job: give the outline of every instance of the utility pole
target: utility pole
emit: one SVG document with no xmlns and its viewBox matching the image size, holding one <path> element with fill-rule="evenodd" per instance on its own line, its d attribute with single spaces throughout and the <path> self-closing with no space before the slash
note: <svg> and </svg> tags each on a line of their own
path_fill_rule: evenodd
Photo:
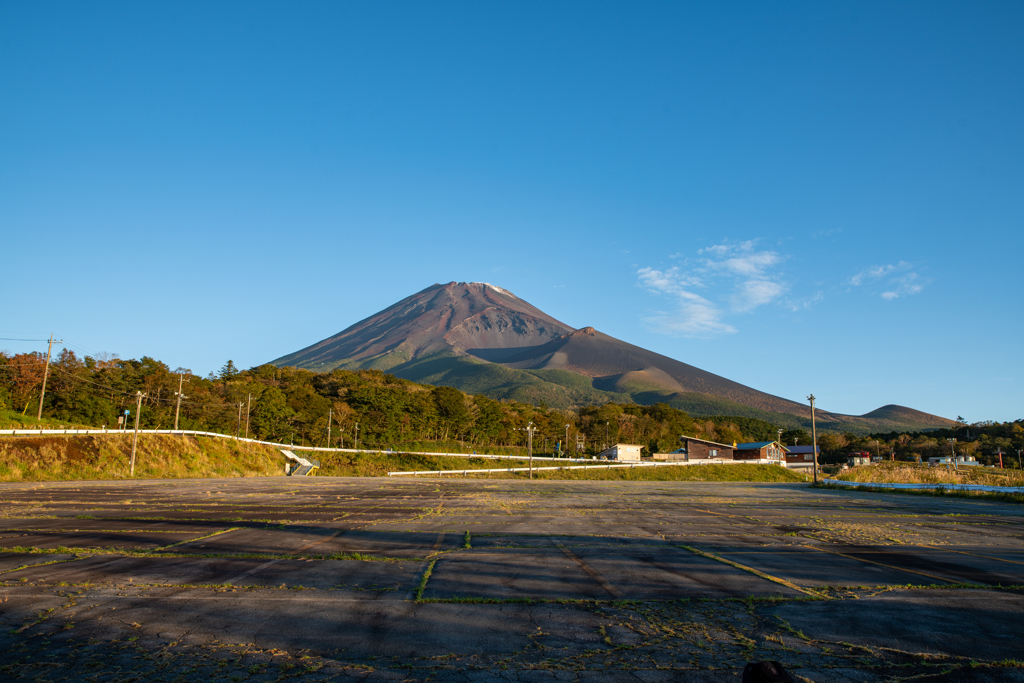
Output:
<svg viewBox="0 0 1024 683">
<path fill-rule="evenodd" d="M 354 449 L 358 451 L 358 438 L 359 424 L 357 421 L 354 428 Z"/>
<path fill-rule="evenodd" d="M 529 459 L 529 471 L 530 479 L 533 479 L 533 452 L 532 447 L 533 435 L 536 429 L 533 425 L 533 422 L 529 422 L 528 426 L 525 431 L 527 432 L 527 443 Z"/>
<path fill-rule="evenodd" d="M 329 409 L 329 417 L 327 433 L 327 447 L 330 448 L 331 446 L 331 426 L 333 414 L 333 407 Z"/>
<path fill-rule="evenodd" d="M 816 441 L 815 403 L 816 398 L 812 393 L 807 397 L 810 403 L 812 418 L 812 450 L 814 466 L 813 465 L 814 475 L 814 483 L 818 484 L 818 457 Z"/>
<path fill-rule="evenodd" d="M 607 450 L 609 447 L 609 426 L 610 422 L 606 421 L 606 439 L 602 450 Z"/>
<path fill-rule="evenodd" d="M 947 438 L 947 442 L 950 443 L 951 449 L 951 462 L 953 466 L 954 471 L 957 471 L 955 456 L 955 448 L 956 438 Z"/>
<path fill-rule="evenodd" d="M 245 404 L 241 400 L 238 404 L 239 409 L 238 416 L 238 421 L 236 429 L 236 438 L 240 436 L 241 430 L 241 418 L 242 408 Z"/>
<path fill-rule="evenodd" d="M 246 410 L 246 419 L 245 438 L 248 439 L 248 433 L 250 425 L 251 394 L 250 392 L 247 397 Z"/>
<path fill-rule="evenodd" d="M 136 458 L 136 453 L 137 441 L 141 408 L 141 401 L 147 395 L 137 390 L 137 405 L 135 427 L 132 445 L 130 468 L 130 476 L 134 476 L 134 470 Z"/>
<path fill-rule="evenodd" d="M 183 383 L 191 380 L 184 380 L 184 374 L 179 372 L 179 388 L 177 392 L 175 392 L 177 397 L 176 406 L 174 429 L 176 431 L 178 430 L 181 399 L 189 397 L 182 394 Z"/>
<path fill-rule="evenodd" d="M 51 358 L 52 348 L 54 341 L 52 333 L 49 339 L 48 351 L 44 370 L 44 374 L 37 415 L 37 420 L 41 419 L 42 410 L 48 375 L 48 370 Z M 55 343 L 61 344 L 64 342 L 60 340 Z"/>
</svg>

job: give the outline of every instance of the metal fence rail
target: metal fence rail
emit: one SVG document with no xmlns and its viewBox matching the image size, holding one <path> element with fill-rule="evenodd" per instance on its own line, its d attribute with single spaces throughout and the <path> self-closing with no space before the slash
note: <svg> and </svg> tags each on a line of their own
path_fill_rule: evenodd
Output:
<svg viewBox="0 0 1024 683">
<path fill-rule="evenodd" d="M 178 435 L 205 436 L 215 438 L 232 439 L 241 442 L 271 446 L 277 448 L 287 448 L 294 451 L 310 451 L 340 453 L 358 453 L 437 456 L 461 458 L 506 459 L 529 460 L 531 456 L 523 455 L 501 455 L 371 449 L 355 449 L 302 446 L 264 441 L 212 432 L 189 430 L 147 430 L 139 429 L 139 434 Z M 77 435 L 125 435 L 134 433 L 134 430 L 111 429 L 5 429 L 0 431 L 0 436 Z M 612 465 L 588 465 L 597 468 L 659 465 L 686 466 L 696 466 L 708 464 L 775 464 L 786 467 L 786 463 L 776 460 L 714 460 L 708 459 L 697 461 L 665 461 L 632 463 Z M 582 458 L 558 458 L 546 456 L 533 456 L 533 461 L 568 463 L 593 463 L 594 459 Z M 468 470 L 477 472 L 492 471 L 520 471 L 516 469 L 502 469 L 492 470 Z M 416 474 L 432 473 L 437 471 L 424 471 Z M 565 469 L 560 466 L 546 469 Z M 413 473 L 395 473 L 396 476 Z M 454 472 L 463 470 L 449 470 L 446 472 Z M 522 468 L 524 472 L 530 468 Z"/>
<path fill-rule="evenodd" d="M 557 466 L 484 469 L 415 471 L 389 472 L 387 476 L 408 476 L 425 475 L 464 474 L 499 472 L 520 472 L 531 471 L 589 469 L 608 469 L 646 467 L 686 466 L 697 466 L 719 464 L 725 464 L 730 461 L 720 462 L 714 462 L 698 461 L 694 462 L 680 461 L 659 462 L 644 461 L 624 463 L 613 463 L 594 465 Z M 734 464 L 749 464 L 780 465 L 779 461 L 759 461 L 733 461 Z"/>
<path fill-rule="evenodd" d="M 403 472 L 389 472 L 387 476 L 443 475 L 448 474 L 474 474 L 500 472 L 519 472 L 553 470 L 602 469 L 633 468 L 675 466 L 685 463 L 635 462 L 630 463 L 591 465 L 532 467 L 485 469 L 445 470 L 411 471 Z"/>
</svg>

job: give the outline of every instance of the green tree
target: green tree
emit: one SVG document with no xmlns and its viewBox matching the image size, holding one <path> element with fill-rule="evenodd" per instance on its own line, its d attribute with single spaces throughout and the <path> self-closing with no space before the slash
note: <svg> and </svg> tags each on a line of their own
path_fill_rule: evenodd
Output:
<svg viewBox="0 0 1024 683">
<path fill-rule="evenodd" d="M 435 387 L 432 392 L 434 401 L 441 424 L 442 430 L 442 440 L 447 440 L 450 435 L 454 436 L 462 433 L 468 425 L 470 414 L 465 404 L 465 398 L 461 391 L 450 387 Z"/>
</svg>

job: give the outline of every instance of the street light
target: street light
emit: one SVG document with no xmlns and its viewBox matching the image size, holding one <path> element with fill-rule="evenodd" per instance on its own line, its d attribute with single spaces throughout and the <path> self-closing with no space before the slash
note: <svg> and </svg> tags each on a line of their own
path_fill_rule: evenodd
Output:
<svg viewBox="0 0 1024 683">
<path fill-rule="evenodd" d="M 814 483 L 817 484 L 818 480 L 818 460 L 816 440 L 815 404 L 816 397 L 812 394 L 807 397 L 810 403 L 812 419 L 812 450 L 814 466 L 813 465 L 814 479 Z"/>
</svg>

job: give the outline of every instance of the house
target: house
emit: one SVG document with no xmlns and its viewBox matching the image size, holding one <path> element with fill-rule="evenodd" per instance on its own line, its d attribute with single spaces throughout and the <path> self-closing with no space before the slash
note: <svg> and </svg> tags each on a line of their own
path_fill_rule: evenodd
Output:
<svg viewBox="0 0 1024 683">
<path fill-rule="evenodd" d="M 814 464 L 814 453 L 816 448 L 820 459 L 820 447 L 806 446 L 789 446 L 785 455 L 785 460 L 788 468 L 813 468 Z"/>
<path fill-rule="evenodd" d="M 642 445 L 624 444 L 616 444 L 601 452 L 596 456 L 600 459 L 627 461 L 640 461 Z"/>
<path fill-rule="evenodd" d="M 734 453 L 734 459 L 739 460 L 748 460 L 775 461 L 784 462 L 785 453 L 789 450 L 778 441 L 765 441 L 759 442 L 738 444 Z"/>
<path fill-rule="evenodd" d="M 955 459 L 949 456 L 928 457 L 928 464 L 932 466 L 954 465 L 955 467 L 972 466 L 978 466 L 979 464 L 974 456 L 969 456 L 957 455 Z"/>
<path fill-rule="evenodd" d="M 686 436 L 680 438 L 681 448 L 669 453 L 657 453 L 653 455 L 653 460 L 666 461 L 707 462 L 729 460 L 733 459 L 734 446 Z"/>
</svg>

